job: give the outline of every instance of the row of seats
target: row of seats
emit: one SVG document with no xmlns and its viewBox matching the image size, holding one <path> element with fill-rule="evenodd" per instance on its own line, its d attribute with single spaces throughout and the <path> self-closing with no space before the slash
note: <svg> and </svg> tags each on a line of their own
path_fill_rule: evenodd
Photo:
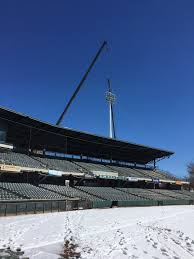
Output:
<svg viewBox="0 0 194 259">
<path fill-rule="evenodd" d="M 135 194 L 140 196 L 143 197 L 154 200 L 170 200 L 178 199 L 187 200 L 194 199 L 194 192 L 192 192 L 185 190 L 175 190 L 157 189 L 151 189 L 133 188 L 118 188 L 121 190 L 125 191 L 129 193 Z"/>
<path fill-rule="evenodd" d="M 23 167 L 36 168 L 40 168 L 42 169 L 46 167 L 43 164 L 36 160 L 25 154 L 12 152 L 0 152 L 0 163 L 3 164 L 14 165 Z"/>
<path fill-rule="evenodd" d="M 80 187 L 76 187 L 79 189 L 90 194 L 95 195 L 102 198 L 106 200 L 116 201 L 127 200 L 142 200 L 144 199 L 135 195 L 120 191 L 116 189 L 109 187 L 92 187 L 78 186 Z"/>
<path fill-rule="evenodd" d="M 143 174 L 148 177 L 150 178 L 161 179 L 167 179 L 165 178 L 157 172 L 155 170 L 141 169 L 139 168 L 134 170 L 136 171 Z"/>
<path fill-rule="evenodd" d="M 171 174 L 166 173 L 157 169 L 155 170 L 139 169 L 137 169 L 135 170 L 145 174 L 150 177 L 153 178 L 165 180 L 179 180 L 176 177 Z"/>
<path fill-rule="evenodd" d="M 97 201 L 101 201 L 104 199 L 99 197 L 94 194 L 93 195 L 86 192 L 80 190 L 76 188 L 74 188 L 67 186 L 62 186 L 47 184 L 41 184 L 40 187 L 41 187 L 54 192 L 68 197 L 75 198 L 79 198 L 83 200 Z"/>
<path fill-rule="evenodd" d="M 0 199 L 1 201 L 6 200 L 16 200 L 23 199 L 23 197 L 15 194 L 15 193 L 10 192 L 7 190 L 0 188 Z"/>
<path fill-rule="evenodd" d="M 0 187 L 5 189 L 9 191 L 18 195 L 24 199 L 65 199 L 65 197 L 64 196 L 57 193 L 52 192 L 36 186 L 26 183 L 16 183 L 4 182 L 0 182 Z"/>
<path fill-rule="evenodd" d="M 152 169 L 134 168 L 125 167 L 113 166 L 109 166 L 113 169 L 119 172 L 119 175 L 126 176 L 136 177 L 143 178 L 161 179 L 162 180 L 178 180 L 178 178 L 177 178 L 171 174 L 166 173 L 157 169 L 151 170 Z"/>
<path fill-rule="evenodd" d="M 175 181 L 179 180 L 181 179 L 179 179 L 175 176 L 172 174 L 168 172 L 165 172 L 161 170 L 158 170 L 154 171 L 158 174 L 158 178 L 165 179 L 170 179 Z"/>
<path fill-rule="evenodd" d="M 158 189 L 151 189 L 150 191 L 157 194 L 158 195 L 162 195 L 167 197 L 168 199 L 170 196 L 170 199 L 176 199 L 189 200 L 193 198 L 194 200 L 194 194 L 192 198 L 192 193 L 188 191 L 184 191 L 186 192 L 179 190 L 174 190 Z"/>
<path fill-rule="evenodd" d="M 177 193 L 179 192 L 175 192 L 171 190 L 160 189 L 156 189 L 151 191 L 153 191 L 153 192 L 164 195 L 168 197 L 168 196 L 172 198 L 179 199 L 189 200 L 191 198 L 187 196 L 188 195 Z"/>
<path fill-rule="evenodd" d="M 34 159 L 36 159 L 47 166 L 47 168 L 61 171 L 73 173 L 72 172 L 78 173 L 82 172 L 81 168 L 75 164 L 67 160 L 62 159 L 52 158 L 44 157 L 46 158 L 40 157 L 34 157 Z"/>
<path fill-rule="evenodd" d="M 163 193 L 163 195 L 160 191 L 159 193 L 156 189 L 150 189 L 134 188 L 119 188 L 119 190 L 126 191 L 124 192 L 128 193 L 140 196 L 140 197 L 152 200 L 175 200 L 176 198 Z"/>
<path fill-rule="evenodd" d="M 83 162 L 77 161 L 76 163 L 80 166 L 92 172 L 93 171 L 98 171 L 109 172 L 113 172 L 115 171 L 110 168 L 102 164 L 98 164 L 89 162 Z"/>
<path fill-rule="evenodd" d="M 189 197 L 190 199 L 194 199 L 194 192 L 191 192 L 187 190 L 173 190 L 173 191 L 177 196 L 182 197 Z"/>
<path fill-rule="evenodd" d="M 120 176 L 128 177 L 132 177 L 145 178 L 145 177 L 147 178 L 149 177 L 144 174 L 135 170 L 136 169 L 120 166 L 110 166 L 108 167 L 115 171 L 118 172 L 119 177 Z"/>
</svg>

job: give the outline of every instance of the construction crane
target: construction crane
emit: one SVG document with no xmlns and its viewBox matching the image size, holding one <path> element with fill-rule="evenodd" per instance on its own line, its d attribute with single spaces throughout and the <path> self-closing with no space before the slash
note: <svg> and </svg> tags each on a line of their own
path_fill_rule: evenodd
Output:
<svg viewBox="0 0 194 259">
<path fill-rule="evenodd" d="M 86 72 L 82 78 L 76 89 L 71 97 L 64 110 L 61 114 L 59 118 L 56 123 L 56 125 L 60 125 L 62 121 L 70 106 L 80 90 L 88 75 L 96 62 L 98 58 L 105 46 L 107 46 L 107 42 L 105 41 L 104 41 L 96 54 L 91 63 Z"/>
</svg>

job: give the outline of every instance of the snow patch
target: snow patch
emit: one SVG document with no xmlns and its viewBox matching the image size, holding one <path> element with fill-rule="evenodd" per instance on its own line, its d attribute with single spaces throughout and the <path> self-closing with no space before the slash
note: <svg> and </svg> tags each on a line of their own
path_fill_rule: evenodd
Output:
<svg viewBox="0 0 194 259">
<path fill-rule="evenodd" d="M 194 258 L 194 206 L 168 206 L 164 207 L 139 207 L 107 209 L 98 209 L 79 211 L 64 212 L 58 213 L 0 218 L 0 248 L 11 247 L 13 250 L 19 247 L 25 252 L 25 256 L 36 259 L 60 259 L 60 254 L 64 253 L 64 247 L 72 247 L 75 253 L 74 258 L 80 254 L 80 258 L 87 259 L 123 259 L 127 258 L 134 259 L 168 259 L 189 259 Z"/>
</svg>

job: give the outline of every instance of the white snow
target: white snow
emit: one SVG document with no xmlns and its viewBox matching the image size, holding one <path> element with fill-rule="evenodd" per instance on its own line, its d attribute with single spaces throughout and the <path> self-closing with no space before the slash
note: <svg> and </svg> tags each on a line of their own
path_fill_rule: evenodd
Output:
<svg viewBox="0 0 194 259">
<path fill-rule="evenodd" d="M 63 247 L 64 239 L 72 237 L 78 246 L 81 253 L 81 258 L 92 259 L 107 259 L 122 259 L 129 258 L 133 259 L 138 258 L 146 259 L 150 258 L 157 259 L 163 258 L 182 259 L 189 259 L 194 258 L 194 206 L 165 206 L 163 207 L 140 207 L 105 209 L 98 209 L 47 214 L 33 215 L 27 215 L 14 217 L 0 218 L 0 248 L 8 246 L 14 249 L 20 246 L 25 252 L 25 256 L 36 259 L 58 259 Z"/>
</svg>

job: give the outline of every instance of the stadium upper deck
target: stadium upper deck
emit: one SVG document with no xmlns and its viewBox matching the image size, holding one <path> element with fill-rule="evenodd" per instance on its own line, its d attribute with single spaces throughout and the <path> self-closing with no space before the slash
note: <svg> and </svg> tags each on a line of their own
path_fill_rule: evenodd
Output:
<svg viewBox="0 0 194 259">
<path fill-rule="evenodd" d="M 15 147 L 24 149 L 25 150 L 45 150 L 66 153 L 64 154 L 74 155 L 87 158 L 89 157 L 113 161 L 121 161 L 136 164 L 144 165 L 162 158 L 171 156 L 173 152 L 136 144 L 123 141 L 95 135 L 83 132 L 76 131 L 68 128 L 64 128 L 46 123 L 16 112 L 4 108 L 0 108 L 0 123 L 1 139 L 8 143 L 12 143 Z"/>
</svg>

